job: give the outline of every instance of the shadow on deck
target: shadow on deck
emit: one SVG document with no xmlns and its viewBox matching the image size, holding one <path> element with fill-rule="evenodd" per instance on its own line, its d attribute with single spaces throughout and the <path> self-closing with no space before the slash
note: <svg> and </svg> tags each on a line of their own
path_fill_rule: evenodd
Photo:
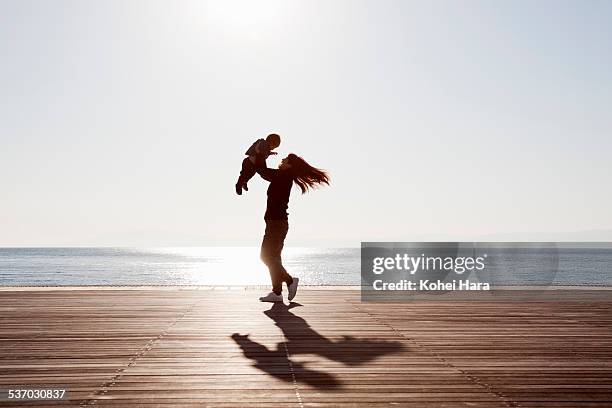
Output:
<svg viewBox="0 0 612 408">
<path fill-rule="evenodd" d="M 250 339 L 248 334 L 244 335 L 237 333 L 232 334 L 231 338 L 238 344 L 246 357 L 254 362 L 253 366 L 273 377 L 289 382 L 298 380 L 306 383 L 318 389 L 341 389 L 341 382 L 333 374 L 308 368 L 302 363 L 292 361 L 291 356 L 298 354 L 314 354 L 350 366 L 357 366 L 365 364 L 387 354 L 395 353 L 403 350 L 404 346 L 401 342 L 361 338 L 345 335 L 340 341 L 334 341 L 324 336 L 312 328 L 305 319 L 292 313 L 291 309 L 303 305 L 293 302 L 288 305 L 281 303 L 275 303 L 263 313 L 274 321 L 276 326 L 280 328 L 287 341 L 278 343 L 275 349 L 269 349 L 265 346 Z"/>
</svg>

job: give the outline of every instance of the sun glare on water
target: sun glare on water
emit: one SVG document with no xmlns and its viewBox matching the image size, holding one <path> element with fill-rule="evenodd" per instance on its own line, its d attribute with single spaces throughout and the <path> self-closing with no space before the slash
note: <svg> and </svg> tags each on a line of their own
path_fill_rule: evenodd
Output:
<svg viewBox="0 0 612 408">
<path fill-rule="evenodd" d="M 192 284 L 200 284 L 207 285 L 211 284 L 226 285 L 250 285 L 267 283 L 269 279 L 267 269 L 259 259 L 259 247 L 212 247 L 208 248 L 188 247 L 161 248 L 157 251 L 164 254 L 179 256 L 185 260 L 185 267 L 190 270 L 192 278 Z"/>
<path fill-rule="evenodd" d="M 266 267 L 260 260 L 260 247 L 168 247 L 166 248 L 149 248 L 144 251 L 150 254 L 156 254 L 163 257 L 162 262 L 168 262 L 161 268 L 168 273 L 171 281 L 176 279 L 175 283 L 183 282 L 187 284 L 200 285 L 266 285 L 270 283 L 269 273 Z M 283 252 L 283 259 L 290 271 L 296 271 L 290 267 L 298 258 L 304 259 L 321 251 L 314 248 L 288 247 Z M 309 269 L 321 267 L 315 263 Z"/>
</svg>

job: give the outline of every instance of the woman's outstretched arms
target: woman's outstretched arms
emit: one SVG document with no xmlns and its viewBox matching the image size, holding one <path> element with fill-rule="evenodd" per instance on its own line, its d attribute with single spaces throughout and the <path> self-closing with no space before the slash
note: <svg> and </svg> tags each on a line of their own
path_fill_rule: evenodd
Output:
<svg viewBox="0 0 612 408">
<path fill-rule="evenodd" d="M 260 161 L 262 162 L 256 163 L 256 170 L 259 175 L 265 180 L 272 182 L 278 175 L 279 170 L 277 169 L 272 169 L 268 168 L 265 162 L 265 160 Z"/>
</svg>

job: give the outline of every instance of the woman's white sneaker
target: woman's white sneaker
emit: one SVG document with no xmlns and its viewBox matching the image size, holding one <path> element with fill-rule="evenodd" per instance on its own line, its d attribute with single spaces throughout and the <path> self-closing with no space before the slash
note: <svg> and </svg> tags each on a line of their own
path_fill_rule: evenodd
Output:
<svg viewBox="0 0 612 408">
<path fill-rule="evenodd" d="M 259 300 L 262 302 L 283 302 L 283 298 L 282 295 L 278 295 L 273 292 L 271 292 L 267 295 L 259 298 Z"/>
<path fill-rule="evenodd" d="M 296 295 L 299 282 L 299 278 L 294 277 L 291 285 L 288 285 L 288 300 L 290 301 L 294 299 Z"/>
</svg>

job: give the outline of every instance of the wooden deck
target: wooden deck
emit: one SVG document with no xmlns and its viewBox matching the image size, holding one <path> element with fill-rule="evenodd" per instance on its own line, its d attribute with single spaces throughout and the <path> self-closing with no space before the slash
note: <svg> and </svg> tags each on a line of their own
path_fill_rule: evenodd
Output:
<svg viewBox="0 0 612 408">
<path fill-rule="evenodd" d="M 108 290 L 82 289 L 78 290 L 0 291 L 0 389 L 8 385 L 68 387 L 70 400 L 57 402 L 17 403 L 12 406 L 51 406 L 182 407 L 347 407 L 352 406 L 459 407 L 612 407 L 612 302 L 555 302 L 527 303 L 427 302 L 395 304 L 361 304 L 358 291 L 301 290 L 292 307 L 257 303 L 257 290 L 120 289 Z"/>
</svg>

